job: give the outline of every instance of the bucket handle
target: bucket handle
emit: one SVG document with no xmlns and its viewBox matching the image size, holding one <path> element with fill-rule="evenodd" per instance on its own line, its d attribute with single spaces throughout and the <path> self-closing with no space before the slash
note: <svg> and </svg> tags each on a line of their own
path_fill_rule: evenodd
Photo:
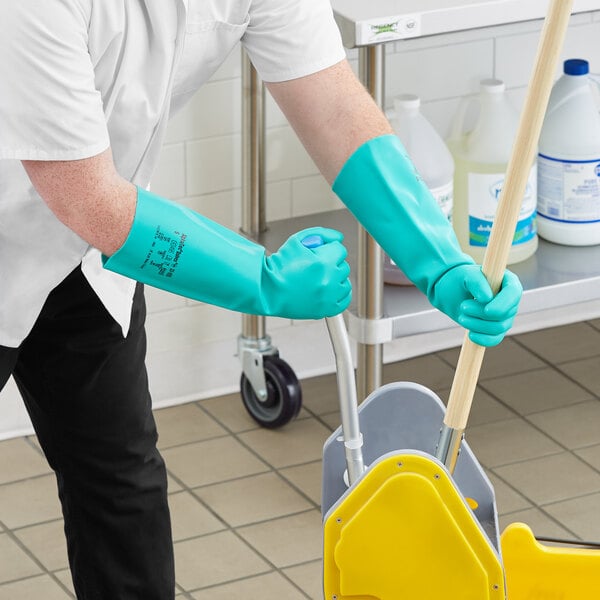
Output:
<svg viewBox="0 0 600 600">
<path fill-rule="evenodd" d="M 336 367 L 343 442 L 344 442 L 349 484 L 352 485 L 361 477 L 365 470 L 362 448 L 363 444 L 363 438 L 360 428 L 354 369 L 350 346 L 349 338 L 343 316 L 341 314 L 326 318 L 326 322 L 332 343 L 336 361 Z"/>
<path fill-rule="evenodd" d="M 559 58 L 573 5 L 573 0 L 552 0 L 546 16 L 538 48 L 531 79 L 513 147 L 501 196 L 483 263 L 483 270 L 495 294 L 499 290 L 507 263 L 530 171 L 530 166 L 533 162 Z M 466 333 L 456 369 L 436 455 L 452 473 L 456 465 L 462 439 L 467 423 L 483 359 L 485 348 L 472 342 Z"/>
<path fill-rule="evenodd" d="M 349 483 L 352 485 L 361 477 L 365 470 L 362 448 L 363 444 L 363 437 L 360 431 L 357 396 L 353 361 L 348 333 L 342 314 L 325 318 L 335 356 L 339 401 L 342 426 L 342 435 L 344 444 Z M 301 240 L 302 244 L 308 248 L 315 248 L 323 244 L 323 239 L 318 235 L 309 235 Z"/>
</svg>

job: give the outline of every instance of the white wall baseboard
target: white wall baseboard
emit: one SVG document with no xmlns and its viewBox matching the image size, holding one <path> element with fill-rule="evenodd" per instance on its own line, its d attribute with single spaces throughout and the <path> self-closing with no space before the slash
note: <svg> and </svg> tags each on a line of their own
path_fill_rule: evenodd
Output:
<svg viewBox="0 0 600 600">
<path fill-rule="evenodd" d="M 238 392 L 241 366 L 237 356 L 237 341 L 233 339 L 191 346 L 169 351 L 150 353 L 147 359 L 149 377 L 154 408 L 162 408 L 217 396 Z M 333 373 L 335 369 L 335 359 L 324 321 L 297 323 L 289 327 L 278 328 L 269 333 L 282 358 L 291 365 L 299 379 Z M 446 330 L 397 339 L 384 344 L 384 360 L 385 364 L 458 346 L 462 343 L 463 330 L 458 327 Z M 516 334 L 593 319 L 600 317 L 600 305 L 596 300 L 558 309 L 542 311 L 517 318 L 511 333 Z M 0 440 L 32 434 L 33 430 L 15 384 L 11 379 L 0 395 Z"/>
</svg>

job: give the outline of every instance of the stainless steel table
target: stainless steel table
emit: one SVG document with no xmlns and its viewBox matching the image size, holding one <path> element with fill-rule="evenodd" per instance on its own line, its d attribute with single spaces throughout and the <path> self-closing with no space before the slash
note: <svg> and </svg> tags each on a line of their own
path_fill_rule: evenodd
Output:
<svg viewBox="0 0 600 600">
<path fill-rule="evenodd" d="M 344 231 L 351 250 L 351 260 L 355 281 L 354 301 L 347 316 L 351 335 L 357 340 L 357 386 L 359 398 L 366 398 L 370 392 L 381 386 L 384 343 L 402 337 L 454 327 L 447 317 L 431 307 L 424 296 L 417 289 L 383 285 L 381 248 L 344 210 L 275 222 L 266 229 L 264 217 L 265 189 L 264 164 L 264 89 L 245 56 L 243 84 L 244 90 L 243 149 L 243 231 L 274 249 L 292 232 L 312 224 L 331 225 Z M 549 0 L 368 0 L 331 0 L 334 12 L 346 48 L 358 50 L 360 79 L 383 109 L 385 84 L 385 44 L 415 38 L 543 18 Z M 554 245 L 541 240 L 537 253 L 527 261 L 511 267 L 521 277 L 525 289 L 519 319 L 523 322 L 544 310 L 580 304 L 598 299 L 598 313 L 591 316 L 600 316 L 600 247 L 577 248 Z M 244 317 L 242 337 L 252 354 L 269 349 L 270 342 L 265 330 L 263 317 Z M 575 0 L 574 13 L 600 11 L 600 0 Z"/>
</svg>

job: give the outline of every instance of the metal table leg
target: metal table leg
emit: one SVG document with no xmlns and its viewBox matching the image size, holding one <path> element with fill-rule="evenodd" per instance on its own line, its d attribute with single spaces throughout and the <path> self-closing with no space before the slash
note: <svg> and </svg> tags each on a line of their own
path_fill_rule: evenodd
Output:
<svg viewBox="0 0 600 600">
<path fill-rule="evenodd" d="M 380 319 L 383 315 L 383 261 L 381 248 L 360 225 L 358 231 L 357 316 L 361 319 Z M 382 382 L 383 352 L 382 344 L 373 345 L 358 343 L 357 350 L 357 391 L 359 400 L 364 400 L 371 392 L 380 387 Z M 384 101 L 385 46 L 381 45 L 359 48 L 359 75 L 361 80 L 379 106 L 383 109 Z"/>
<path fill-rule="evenodd" d="M 260 234 L 266 229 L 265 218 L 265 128 L 264 87 L 250 61 L 247 55 L 243 53 L 242 60 L 242 233 L 257 241 Z M 249 380 L 257 396 L 262 399 L 267 397 L 266 385 L 262 359 L 264 354 L 271 351 L 271 339 L 266 333 L 266 317 L 243 314 L 242 319 L 242 331 L 238 341 L 238 348 L 243 372 Z"/>
<path fill-rule="evenodd" d="M 292 368 L 279 357 L 278 349 L 273 346 L 270 336 L 266 332 L 266 317 L 253 315 L 242 315 L 242 331 L 238 339 L 238 354 L 242 364 L 241 393 L 243 402 L 251 417 L 264 427 L 272 428 L 281 427 L 298 415 L 302 401 L 300 384 Z M 265 129 L 265 88 L 247 55 L 243 52 L 242 66 L 242 232 L 256 241 L 266 229 L 265 210 L 266 192 Z"/>
</svg>

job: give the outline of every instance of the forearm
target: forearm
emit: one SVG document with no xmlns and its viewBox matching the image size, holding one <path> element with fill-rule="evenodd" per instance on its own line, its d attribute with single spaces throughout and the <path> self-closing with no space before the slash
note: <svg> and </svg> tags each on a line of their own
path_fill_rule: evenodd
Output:
<svg viewBox="0 0 600 600">
<path fill-rule="evenodd" d="M 37 191 L 58 219 L 91 245 L 99 249 L 103 254 L 110 256 L 119 249 L 127 237 L 135 215 L 137 192 L 136 187 L 118 174 L 113 164 L 111 152 L 108 150 L 99 155 L 88 159 L 69 161 L 23 161 L 23 165 Z"/>
<path fill-rule="evenodd" d="M 497 345 L 511 325 L 521 294 L 520 283 L 508 272 L 502 290 L 493 301 L 492 292 L 479 267 L 461 251 L 450 224 L 423 183 L 387 120 L 345 62 L 305 78 L 269 85 L 269 89 L 322 173 L 332 186 L 334 191 L 363 225 L 437 308 L 470 330 L 472 340 L 481 345 Z"/>
<path fill-rule="evenodd" d="M 81 237 L 102 252 L 104 268 L 139 281 L 186 297 L 246 313 L 297 319 L 320 318 L 337 314 L 347 307 L 352 296 L 345 248 L 341 244 L 342 234 L 319 228 L 293 235 L 277 252 L 267 256 L 263 247 L 185 207 L 136 187 L 118 176 L 109 150 L 98 156 L 79 161 L 51 162 L 24 162 L 24 166 L 36 190 L 58 218 Z M 325 243 L 318 248 L 312 249 L 304 246 L 301 240 L 312 234 L 318 234 Z"/>
<path fill-rule="evenodd" d="M 359 146 L 372 138 L 393 132 L 390 124 L 364 87 L 354 74 L 348 62 L 344 61 L 325 70 L 303 78 L 279 83 L 267 83 L 268 89 L 286 116 L 301 141 L 326 179 L 331 184 L 347 160 Z"/>
</svg>

